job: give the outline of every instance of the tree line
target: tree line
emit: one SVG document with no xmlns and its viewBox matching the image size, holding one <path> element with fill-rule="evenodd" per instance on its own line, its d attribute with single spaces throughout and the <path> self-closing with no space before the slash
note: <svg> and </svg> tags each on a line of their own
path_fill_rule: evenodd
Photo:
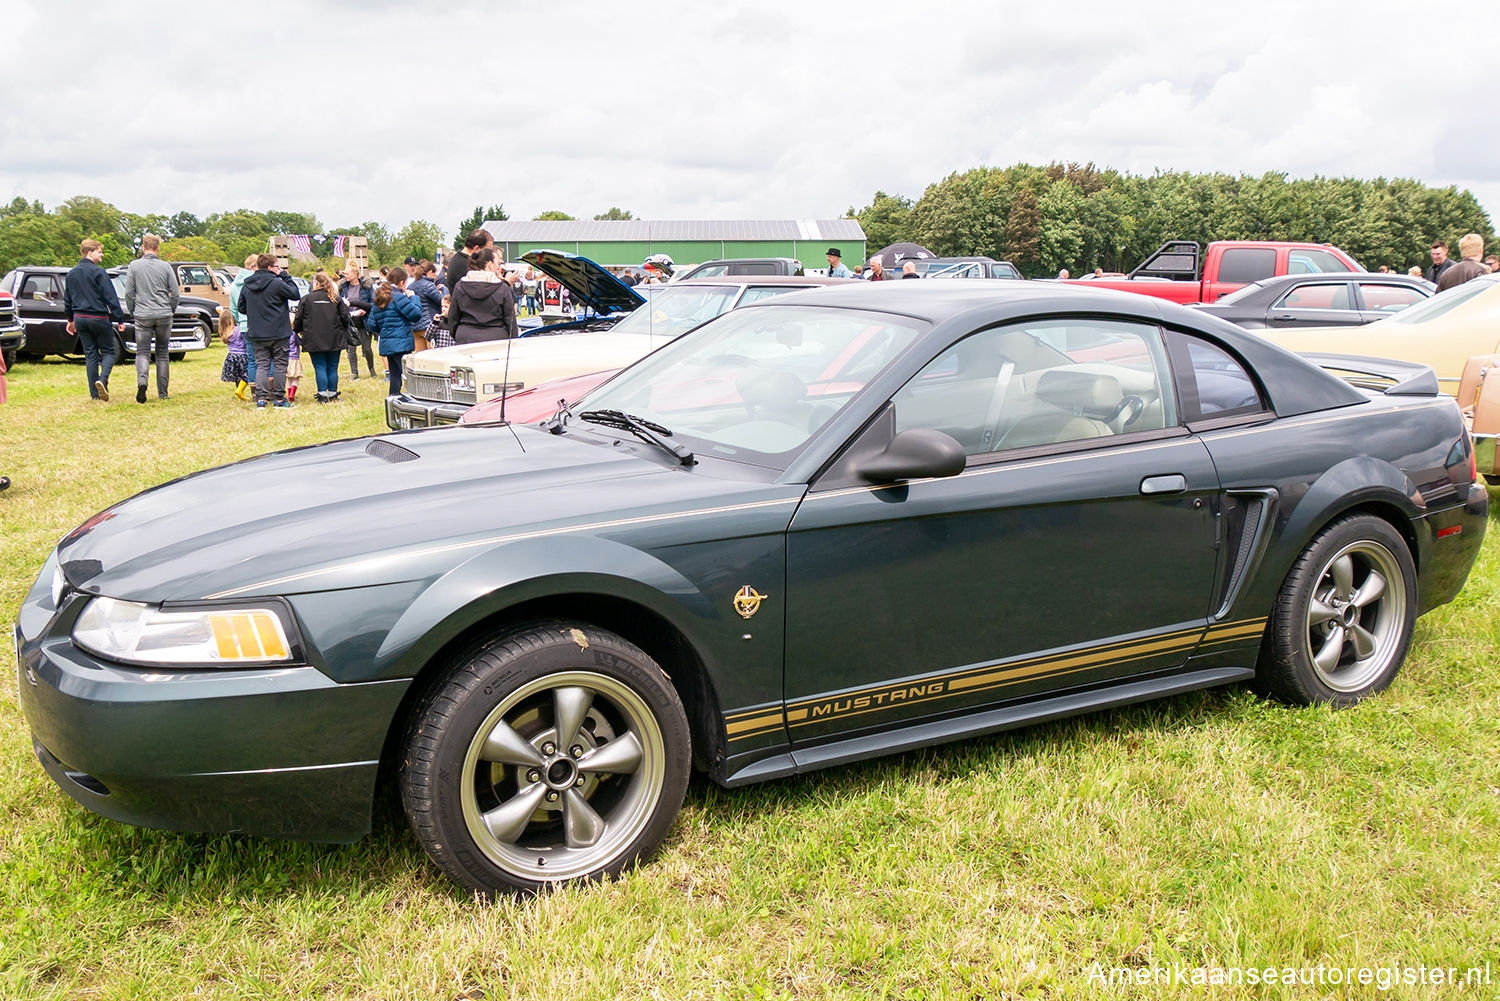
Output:
<svg viewBox="0 0 1500 1001">
<path fill-rule="evenodd" d="M 1458 238 L 1472 231 L 1484 236 L 1487 248 L 1496 249 L 1492 221 L 1471 192 L 1452 186 L 1434 189 L 1412 179 L 1292 178 L 1274 171 L 1260 176 L 1174 172 L 1134 175 L 1085 164 L 1053 162 L 1045 166 L 976 167 L 931 184 L 915 202 L 877 190 L 870 205 L 846 212 L 861 223 L 872 251 L 902 240 L 917 243 L 941 256 L 984 255 L 1013 262 L 1025 277 L 1051 277 L 1064 267 L 1075 275 L 1101 267 L 1106 272 L 1127 272 L 1167 240 L 1287 240 L 1335 244 L 1373 271 L 1383 264 L 1397 271 L 1430 263 L 1428 249 L 1433 240 L 1443 238 L 1456 251 Z"/>
</svg>

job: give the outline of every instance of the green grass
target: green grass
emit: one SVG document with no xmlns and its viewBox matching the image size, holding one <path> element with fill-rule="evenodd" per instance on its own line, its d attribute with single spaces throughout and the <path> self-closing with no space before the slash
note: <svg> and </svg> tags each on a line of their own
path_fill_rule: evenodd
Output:
<svg viewBox="0 0 1500 1001">
<path fill-rule="evenodd" d="M 1494 671 L 1500 543 L 1492 536 L 1461 599 L 1423 618 L 1408 663 L 1389 692 L 1350 711 L 1286 710 L 1236 689 L 1199 694 L 730 792 L 697 781 L 659 858 L 616 882 L 529 898 L 479 902 L 458 891 L 425 862 L 390 795 L 381 797 L 373 836 L 347 847 L 138 830 L 93 816 L 71 802 L 40 771 L 15 701 L 13 652 L 0 656 L 0 998 L 819 998 L 1176 997 L 1192 991 L 1167 984 L 1102 990 L 1088 980 L 1091 966 L 1261 967 L 1494 964 L 1491 985 L 1471 988 L 1223 987 L 1212 997 L 1492 997 L 1500 995 L 1500 683 Z M 172 401 L 136 406 L 127 369 L 114 379 L 118 403 L 90 403 L 80 365 L 56 361 L 16 366 L 0 419 L 0 470 L 16 482 L 1 498 L 0 603 L 8 620 L 58 537 L 108 503 L 180 474 L 271 449 L 382 430 L 383 381 L 346 382 L 343 403 L 256 414 L 217 381 L 222 347 L 173 366 Z"/>
</svg>

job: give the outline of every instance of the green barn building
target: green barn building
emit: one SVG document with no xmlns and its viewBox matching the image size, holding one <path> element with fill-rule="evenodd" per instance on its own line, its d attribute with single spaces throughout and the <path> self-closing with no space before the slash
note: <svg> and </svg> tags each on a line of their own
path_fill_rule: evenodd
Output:
<svg viewBox="0 0 1500 1001">
<path fill-rule="evenodd" d="M 639 266 L 649 255 L 666 253 L 679 267 L 719 258 L 784 257 L 799 259 L 808 270 L 826 269 L 825 253 L 831 246 L 842 250 L 849 268 L 863 262 L 866 251 L 865 235 L 857 219 L 826 220 L 681 221 L 607 220 L 519 221 L 488 221 L 483 224 L 504 252 L 505 261 L 514 261 L 527 252 L 544 248 L 583 255 L 606 267 Z"/>
</svg>

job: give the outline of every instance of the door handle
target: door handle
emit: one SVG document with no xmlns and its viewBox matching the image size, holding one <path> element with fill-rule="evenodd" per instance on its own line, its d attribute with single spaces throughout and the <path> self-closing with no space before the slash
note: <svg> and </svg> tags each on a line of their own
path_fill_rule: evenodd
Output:
<svg viewBox="0 0 1500 1001">
<path fill-rule="evenodd" d="M 1296 319 L 1295 314 L 1285 313 L 1283 314 L 1275 314 L 1270 318 L 1274 321 L 1291 321 Z"/>
<path fill-rule="evenodd" d="M 1139 491 L 1143 495 L 1154 495 L 1180 493 L 1186 492 L 1187 483 L 1185 476 L 1181 474 L 1168 474 L 1146 477 L 1141 481 Z"/>
</svg>

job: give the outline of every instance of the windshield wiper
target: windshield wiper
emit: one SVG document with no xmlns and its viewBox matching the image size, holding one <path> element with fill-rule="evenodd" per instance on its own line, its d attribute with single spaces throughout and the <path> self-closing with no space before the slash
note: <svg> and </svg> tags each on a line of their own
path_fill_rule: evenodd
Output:
<svg viewBox="0 0 1500 1001">
<path fill-rule="evenodd" d="M 580 419 L 607 426 L 627 430 L 641 439 L 670 453 L 684 466 L 696 465 L 696 460 L 692 452 L 686 446 L 670 441 L 671 431 L 661 425 L 618 410 L 607 409 L 586 411 L 578 415 Z"/>
<path fill-rule="evenodd" d="M 542 423 L 542 428 L 556 436 L 564 433 L 568 419 L 573 416 L 570 404 L 564 399 L 558 399 L 558 407 L 552 417 Z"/>
</svg>

